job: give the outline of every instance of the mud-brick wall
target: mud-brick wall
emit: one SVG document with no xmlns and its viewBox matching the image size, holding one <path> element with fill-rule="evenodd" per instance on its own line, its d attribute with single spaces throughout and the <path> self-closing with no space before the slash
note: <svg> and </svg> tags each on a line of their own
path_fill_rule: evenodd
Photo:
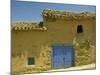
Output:
<svg viewBox="0 0 100 75">
<path fill-rule="evenodd" d="M 25 72 L 32 71 L 40 71 L 50 69 L 50 55 L 49 57 L 50 53 L 49 50 L 52 50 L 46 45 L 50 45 L 49 46 L 55 43 L 72 43 L 75 36 L 76 37 L 78 38 L 76 32 L 77 34 L 77 25 L 78 25 L 82 24 L 84 29 L 84 35 L 86 35 L 85 38 L 87 41 L 88 37 L 91 42 L 94 41 L 95 43 L 94 37 L 95 39 L 95 28 L 94 30 L 95 25 L 95 21 L 91 20 L 84 20 L 80 21 L 74 20 L 76 21 L 72 20 L 57 20 L 54 22 L 46 22 L 44 19 L 44 24 L 47 28 L 47 30 L 46 31 L 42 31 L 26 30 L 12 30 L 12 54 L 15 55 L 16 55 L 17 52 L 21 53 L 21 55 L 25 54 L 25 55 L 22 59 L 22 57 L 13 57 L 12 60 L 12 67 L 13 71 L 17 71 L 22 72 L 24 71 L 21 71 L 25 69 Z M 94 57 L 93 55 L 95 55 L 95 50 L 94 52 L 95 47 L 94 48 L 92 53 L 91 48 L 90 46 L 88 49 L 86 48 L 87 46 L 82 48 L 80 45 L 79 46 L 75 46 L 75 62 L 76 66 L 79 65 L 87 64 L 87 61 L 85 60 L 88 60 L 88 64 L 89 63 L 90 63 L 95 60 L 89 60 L 87 59 L 90 59 Z M 36 63 L 34 67 L 30 68 L 31 67 L 27 67 L 27 58 L 30 57 L 35 57 L 35 59 Z M 20 70 L 21 68 L 25 68 L 21 70 Z M 84 38 L 82 37 L 84 36 L 80 37 L 80 38 Z M 83 45 L 85 46 L 85 44 Z M 26 54 L 25 53 L 26 51 Z"/>
<path fill-rule="evenodd" d="M 95 55 L 96 49 L 95 50 L 96 35 L 96 24 L 95 20 L 96 22 L 95 18 L 82 19 L 78 19 L 66 20 L 57 19 L 54 21 L 46 21 L 45 17 L 44 20 L 44 25 L 49 29 L 51 29 L 47 32 L 54 32 L 56 36 L 56 34 L 55 31 L 57 30 L 58 32 L 59 30 L 59 34 L 66 35 L 67 40 L 68 39 L 67 43 L 69 40 L 72 44 L 72 39 L 73 41 L 75 37 L 77 39 L 76 43 L 77 42 L 74 46 L 75 54 L 75 58 L 74 56 L 75 60 L 75 66 L 85 65 L 93 63 L 95 63 L 95 57 L 96 53 Z M 78 34 L 77 31 L 78 24 L 79 25 L 81 25 L 83 29 L 83 32 Z M 66 32 L 67 29 L 68 33 L 63 33 Z M 89 40 L 89 45 L 86 44 L 88 44 L 87 40 L 88 42 Z M 55 29 L 56 30 L 51 30 L 53 29 L 51 28 Z M 62 30 L 65 32 L 61 32 Z M 76 45 L 79 44 L 78 46 Z M 63 37 L 62 39 L 64 39 Z"/>
<path fill-rule="evenodd" d="M 12 55 L 12 65 L 11 63 L 12 68 L 12 72 L 13 74 L 16 73 L 24 72 L 25 71 L 26 63 L 25 64 L 26 58 L 26 54 L 25 53 L 21 54 L 19 53 L 15 53 L 17 54 Z"/>
<path fill-rule="evenodd" d="M 37 54 L 38 56 L 39 57 L 33 56 L 36 54 L 31 52 L 33 51 L 26 51 L 20 52 L 22 51 L 14 53 L 14 55 L 12 55 L 12 73 L 27 73 L 38 72 L 45 71 L 51 69 L 51 53 L 52 51 L 50 47 L 47 46 L 49 45 L 42 45 L 38 47 L 40 48 L 38 49 L 42 50 Z M 36 64 L 32 66 L 30 66 L 27 64 L 28 60 L 26 59 L 29 57 L 35 57 L 36 63 L 35 61 Z"/>
<path fill-rule="evenodd" d="M 94 21 L 97 21 L 93 18 L 88 19 L 78 20 L 74 20 L 72 21 L 73 25 L 73 30 L 74 38 L 77 37 L 78 39 L 89 40 L 93 46 L 94 44 L 95 46 L 96 40 L 96 22 Z M 77 29 L 78 25 L 81 25 L 83 29 L 83 31 L 81 35 L 77 33 Z"/>
<path fill-rule="evenodd" d="M 74 44 L 75 56 L 75 61 L 74 59 L 75 63 L 75 66 L 80 66 L 90 64 L 96 63 L 96 49 L 94 44 L 93 46 L 89 40 L 80 40 L 75 38 L 73 44 Z"/>
<path fill-rule="evenodd" d="M 56 35 L 56 31 L 58 31 L 60 35 L 61 33 L 63 37 L 64 34 L 64 38 L 62 39 L 67 38 L 68 39 L 67 42 L 72 42 L 72 39 L 75 37 L 79 37 L 77 32 L 77 28 L 80 24 L 81 25 L 83 29 L 83 33 L 84 37 L 82 35 L 81 38 L 82 38 L 90 40 L 93 45 L 95 45 L 96 39 L 96 19 L 94 18 L 78 19 L 74 19 L 68 20 L 69 19 L 65 20 L 61 19 L 57 19 L 54 21 L 46 21 L 45 17 L 44 20 L 44 24 L 48 29 L 49 31 L 47 32 L 54 33 L 52 34 Z M 67 34 L 66 32 L 67 30 Z M 65 36 L 66 35 L 68 36 Z"/>
<path fill-rule="evenodd" d="M 75 54 L 75 65 L 78 66 L 84 65 L 91 64 L 96 62 L 96 49 L 95 45 L 96 41 L 96 26 L 95 19 L 91 18 L 91 19 L 77 20 L 73 20 L 74 26 L 73 25 L 74 31 L 74 37 L 73 41 L 77 43 L 72 43 L 74 44 Z M 79 25 L 82 25 L 83 27 L 83 33 L 77 34 L 75 31 L 77 30 L 77 26 Z"/>
<path fill-rule="evenodd" d="M 52 58 L 51 54 L 52 56 L 51 52 L 52 54 L 52 49 L 47 45 L 42 45 L 41 48 L 41 50 L 38 62 L 38 66 L 40 69 L 40 71 L 43 71 L 51 69 L 51 56 Z"/>
<path fill-rule="evenodd" d="M 68 27 L 65 25 L 67 24 L 61 25 L 58 26 L 57 24 L 54 26 L 53 22 L 51 27 L 47 27 L 47 30 L 46 31 L 42 31 L 38 30 L 40 31 L 36 30 L 38 31 L 32 30 L 12 30 L 12 54 L 15 55 L 16 55 L 17 51 L 18 52 L 22 54 L 25 52 L 27 53 L 27 57 L 25 54 L 25 60 L 23 60 L 20 58 L 18 59 L 14 58 L 14 61 L 11 62 L 15 63 L 17 62 L 14 62 L 18 60 L 19 62 L 16 63 L 19 64 L 18 66 L 21 68 L 27 68 L 26 72 L 27 71 L 28 72 L 31 68 L 31 71 L 35 71 L 35 70 L 39 71 L 43 70 L 50 69 L 51 66 L 50 63 L 51 65 L 50 61 L 50 57 L 51 57 L 48 52 L 49 52 L 47 48 L 49 46 L 50 46 L 55 43 L 71 43 L 73 39 L 73 36 L 71 27 L 72 26 Z M 35 66 L 32 68 L 28 67 L 30 68 L 26 67 L 27 63 L 26 65 L 27 59 L 29 57 L 35 57 L 35 62 L 36 60 Z M 18 71 L 18 68 L 14 67 L 16 65 L 14 65 L 12 66 L 15 71 L 17 69 Z M 26 64 L 24 65 L 20 65 L 20 62 L 22 62 Z"/>
</svg>

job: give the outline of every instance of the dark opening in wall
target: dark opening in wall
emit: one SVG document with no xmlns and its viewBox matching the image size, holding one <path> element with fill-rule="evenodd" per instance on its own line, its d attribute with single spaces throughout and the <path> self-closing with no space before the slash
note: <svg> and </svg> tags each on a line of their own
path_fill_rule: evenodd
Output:
<svg viewBox="0 0 100 75">
<path fill-rule="evenodd" d="M 35 61 L 34 57 L 29 57 L 28 60 L 28 65 L 35 65 Z"/>
<path fill-rule="evenodd" d="M 43 23 L 42 20 L 39 24 L 39 28 L 40 26 L 42 29 L 43 25 Z"/>
<path fill-rule="evenodd" d="M 78 25 L 77 28 L 77 33 L 82 33 L 83 31 L 83 26 L 82 25 Z"/>
</svg>

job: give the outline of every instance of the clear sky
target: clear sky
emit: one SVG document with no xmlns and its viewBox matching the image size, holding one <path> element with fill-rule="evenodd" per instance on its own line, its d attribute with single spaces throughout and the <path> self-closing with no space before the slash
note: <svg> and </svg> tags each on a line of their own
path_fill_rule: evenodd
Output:
<svg viewBox="0 0 100 75">
<path fill-rule="evenodd" d="M 55 3 L 57 4 L 53 3 L 46 3 L 36 2 L 18 1 L 12 0 L 11 12 L 11 16 L 12 22 L 21 21 L 32 21 L 30 22 L 34 21 L 32 22 L 38 22 L 42 20 L 42 16 L 40 15 L 43 9 L 48 8 L 48 9 L 57 10 L 62 10 L 76 12 L 95 12 L 96 11 L 96 7 L 95 6 L 85 5 L 77 5 L 73 4 L 75 5 L 71 4 L 59 4 Z"/>
</svg>

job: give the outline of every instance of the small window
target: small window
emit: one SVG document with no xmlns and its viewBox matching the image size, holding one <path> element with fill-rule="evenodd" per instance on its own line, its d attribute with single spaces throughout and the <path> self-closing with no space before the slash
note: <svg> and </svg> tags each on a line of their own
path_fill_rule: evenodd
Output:
<svg viewBox="0 0 100 75">
<path fill-rule="evenodd" d="M 83 28 L 82 25 L 78 25 L 77 28 L 77 33 L 82 33 L 83 32 Z"/>
<path fill-rule="evenodd" d="M 28 60 L 28 65 L 34 65 L 35 64 L 35 60 L 34 57 L 29 57 Z"/>
</svg>

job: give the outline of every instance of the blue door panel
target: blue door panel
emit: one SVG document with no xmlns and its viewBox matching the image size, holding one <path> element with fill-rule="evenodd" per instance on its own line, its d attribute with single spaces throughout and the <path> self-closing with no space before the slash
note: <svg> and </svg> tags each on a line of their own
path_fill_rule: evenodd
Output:
<svg viewBox="0 0 100 75">
<path fill-rule="evenodd" d="M 64 56 L 65 58 L 64 63 L 65 61 L 64 67 L 68 67 L 72 66 L 73 54 L 73 48 L 71 47 L 66 47 L 65 50 L 64 54 L 65 52 Z"/>
<path fill-rule="evenodd" d="M 63 60 L 62 57 L 63 59 L 63 55 L 62 48 L 60 47 L 53 47 L 53 67 L 56 68 L 63 68 Z"/>
<path fill-rule="evenodd" d="M 62 56 L 55 56 L 53 60 L 54 60 L 53 63 L 54 63 L 53 66 L 55 68 L 63 68 L 63 63 Z"/>
</svg>

